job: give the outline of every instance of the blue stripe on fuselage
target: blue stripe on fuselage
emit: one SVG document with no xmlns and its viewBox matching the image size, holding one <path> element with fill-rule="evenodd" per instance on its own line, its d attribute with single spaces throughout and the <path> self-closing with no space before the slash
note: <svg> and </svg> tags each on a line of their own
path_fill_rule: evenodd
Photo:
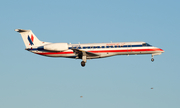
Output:
<svg viewBox="0 0 180 108">
<path fill-rule="evenodd" d="M 107 47 L 103 46 L 96 48 L 89 48 L 87 45 L 86 47 L 84 46 L 86 48 L 80 47 L 77 48 L 79 49 L 100 49 L 101 47 L 101 49 L 108 48 L 123 48 L 128 47 L 129 48 L 134 47 L 132 48 L 137 47 L 144 47 L 141 45 L 123 45 L 125 46 L 117 47 L 109 47 L 111 46 Z M 44 49 L 42 45 L 41 47 L 30 49 L 27 50 L 34 50 L 43 51 L 47 51 L 45 50 Z M 72 49 L 72 47 L 68 47 L 68 49 Z M 147 47 L 152 47 L 150 46 L 144 46 Z M 103 47 L 104 48 L 102 48 L 102 47 Z"/>
<path fill-rule="evenodd" d="M 91 49 L 95 48 L 93 49 L 104 48 L 119 48 L 130 47 L 128 48 L 133 47 L 143 47 L 143 45 L 124 45 L 122 46 L 113 46 L 115 47 L 111 46 L 100 46 L 102 47 L 98 46 L 94 46 L 91 48 L 90 46 L 86 46 L 78 47 L 78 49 Z M 67 48 L 70 49 L 72 49 L 72 47 Z M 151 46 L 147 46 L 145 47 L 149 47 Z"/>
</svg>

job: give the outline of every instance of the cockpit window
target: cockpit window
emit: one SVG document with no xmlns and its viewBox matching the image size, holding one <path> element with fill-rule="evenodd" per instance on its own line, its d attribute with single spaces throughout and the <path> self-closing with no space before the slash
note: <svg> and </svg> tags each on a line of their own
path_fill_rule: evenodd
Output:
<svg viewBox="0 0 180 108">
<path fill-rule="evenodd" d="M 142 46 L 151 46 L 151 45 L 147 43 L 143 43 Z"/>
<path fill-rule="evenodd" d="M 146 43 L 147 46 L 152 46 L 150 44 Z"/>
</svg>

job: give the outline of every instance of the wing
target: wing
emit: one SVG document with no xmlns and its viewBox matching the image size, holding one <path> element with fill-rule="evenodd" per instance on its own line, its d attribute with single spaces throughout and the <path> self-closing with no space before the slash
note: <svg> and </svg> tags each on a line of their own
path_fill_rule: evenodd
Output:
<svg viewBox="0 0 180 108">
<path fill-rule="evenodd" d="M 87 57 L 94 56 L 100 56 L 100 55 L 86 51 L 78 49 L 72 49 L 75 54 L 78 58 L 82 58 L 83 55 L 86 55 Z"/>
</svg>

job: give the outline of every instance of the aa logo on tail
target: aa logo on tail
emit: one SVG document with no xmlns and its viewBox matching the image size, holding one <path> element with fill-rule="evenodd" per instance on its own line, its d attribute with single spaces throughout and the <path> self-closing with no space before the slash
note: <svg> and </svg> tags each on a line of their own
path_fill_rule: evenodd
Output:
<svg viewBox="0 0 180 108">
<path fill-rule="evenodd" d="M 33 44 L 34 38 L 34 37 L 31 33 L 31 39 L 29 35 L 28 36 L 29 45 L 31 45 L 31 46 L 35 44 Z"/>
</svg>

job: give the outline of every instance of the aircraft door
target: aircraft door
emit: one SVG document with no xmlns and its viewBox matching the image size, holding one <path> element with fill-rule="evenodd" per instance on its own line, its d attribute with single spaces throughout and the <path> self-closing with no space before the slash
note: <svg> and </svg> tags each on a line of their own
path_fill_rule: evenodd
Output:
<svg viewBox="0 0 180 108">
<path fill-rule="evenodd" d="M 127 45 L 127 51 L 128 53 L 132 52 L 132 45 Z"/>
</svg>

